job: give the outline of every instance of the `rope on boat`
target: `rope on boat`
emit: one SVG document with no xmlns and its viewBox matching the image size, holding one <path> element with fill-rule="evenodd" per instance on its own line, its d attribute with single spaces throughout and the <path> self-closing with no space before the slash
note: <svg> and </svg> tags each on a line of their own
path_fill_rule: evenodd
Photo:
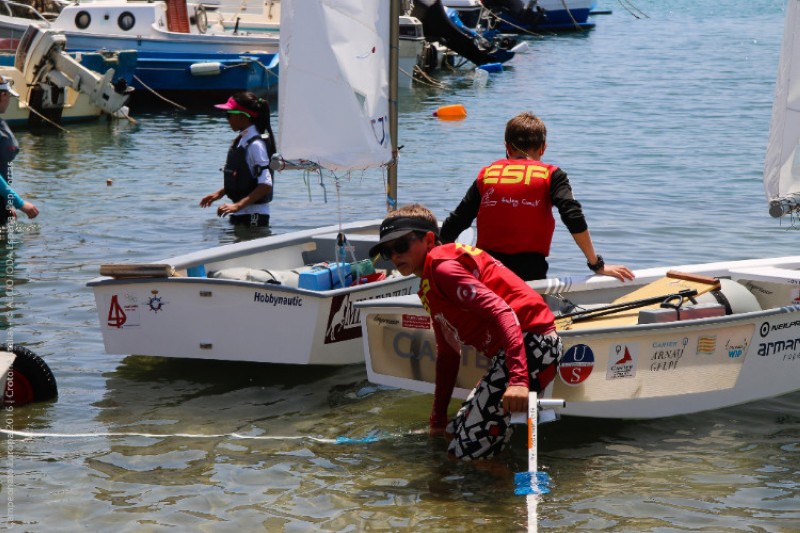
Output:
<svg viewBox="0 0 800 533">
<path fill-rule="evenodd" d="M 445 88 L 447 86 L 445 84 L 439 81 L 434 79 L 422 69 L 419 65 L 415 65 L 414 69 L 413 78 L 414 81 L 427 85 L 434 88 L 441 89 Z"/>
<path fill-rule="evenodd" d="M 543 37 L 543 35 L 532 31 L 528 29 L 514 23 L 500 16 L 496 13 L 490 10 L 486 10 L 488 11 L 487 20 L 492 18 L 496 19 L 495 26 L 497 22 L 501 22 L 506 24 L 516 29 L 520 33 L 524 33 L 536 37 Z M 490 29 L 494 29 L 494 26 L 490 24 Z"/>
<path fill-rule="evenodd" d="M 403 74 L 407 77 L 412 79 L 412 81 L 416 79 L 415 78 L 413 74 L 408 72 L 401 68 L 398 68 L 399 72 Z M 415 70 L 417 66 L 415 64 Z"/>
<path fill-rule="evenodd" d="M 567 4 L 566 0 L 561 0 L 561 2 L 564 8 L 576 29 L 579 30 L 583 31 L 584 29 L 579 24 L 573 16 L 570 9 Z"/>
<path fill-rule="evenodd" d="M 274 72 L 265 65 L 259 60 L 255 59 L 252 59 L 252 61 L 261 67 L 265 70 L 267 74 L 276 78 L 278 77 Z"/>
<path fill-rule="evenodd" d="M 29 112 L 33 113 L 51 125 L 55 127 L 65 133 L 69 133 L 69 131 L 40 113 L 30 106 L 28 106 Z"/>
<path fill-rule="evenodd" d="M 40 118 L 64 133 L 70 133 L 69 131 L 57 123 L 40 113 L 32 107 L 28 106 L 28 111 L 36 115 Z M 121 109 L 117 111 L 123 119 L 124 118 L 134 125 L 138 122 L 120 108 Z M 108 115 L 113 117 L 113 114 Z"/>
<path fill-rule="evenodd" d="M 139 83 L 146 89 L 154 95 L 166 102 L 176 107 L 181 110 L 186 110 L 185 107 L 170 100 L 163 96 L 143 82 L 137 75 L 133 75 L 133 79 Z"/>
<path fill-rule="evenodd" d="M 131 117 L 127 111 L 125 110 L 125 106 L 124 106 L 119 109 L 113 114 L 109 115 L 113 117 L 117 115 L 117 114 L 121 117 L 125 119 L 130 123 L 133 124 L 137 124 L 137 120 Z"/>
</svg>

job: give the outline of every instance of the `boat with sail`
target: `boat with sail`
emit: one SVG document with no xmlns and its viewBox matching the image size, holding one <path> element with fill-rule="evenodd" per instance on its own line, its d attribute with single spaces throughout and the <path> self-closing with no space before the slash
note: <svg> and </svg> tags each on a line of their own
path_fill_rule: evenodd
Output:
<svg viewBox="0 0 800 533">
<path fill-rule="evenodd" d="M 400 275 L 384 262 L 373 263 L 367 252 L 377 240 L 381 220 L 369 220 L 311 229 L 220 246 L 146 265 L 113 264 L 101 266 L 101 277 L 91 280 L 105 348 L 108 353 L 263 362 L 302 365 L 339 365 L 363 362 L 360 321 L 354 304 L 358 301 L 415 293 L 418 280 Z M 313 162 L 322 173 L 387 168 L 387 207 L 396 204 L 397 82 L 396 47 L 399 17 L 395 3 L 365 3 L 355 0 L 331 2 L 299 0 L 282 2 L 280 62 L 287 67 L 279 82 L 279 163 Z"/>
<path fill-rule="evenodd" d="M 736 405 L 800 390 L 800 255 L 660 267 L 635 271 L 636 280 L 623 283 L 604 276 L 563 276 L 529 283 L 544 297 L 556 316 L 556 325 L 564 344 L 564 353 L 556 377 L 539 398 L 554 398 L 567 401 L 561 414 L 596 418 L 643 419 L 686 414 Z M 436 350 L 430 320 L 416 295 L 359 304 L 368 377 L 372 383 L 428 393 L 433 391 Z M 797 117 L 800 71 L 800 2 L 789 0 L 786 12 L 786 23 L 763 178 L 770 215 L 796 218 L 799 211 L 800 166 L 794 163 L 799 160 L 800 122 Z M 488 360 L 470 348 L 464 348 L 455 396 L 464 398 L 487 368 Z"/>
</svg>

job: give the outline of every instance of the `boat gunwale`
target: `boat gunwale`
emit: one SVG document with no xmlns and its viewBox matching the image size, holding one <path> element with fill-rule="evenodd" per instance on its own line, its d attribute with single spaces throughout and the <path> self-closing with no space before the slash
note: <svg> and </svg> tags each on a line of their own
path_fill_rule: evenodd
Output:
<svg viewBox="0 0 800 533">
<path fill-rule="evenodd" d="M 205 264 L 226 261 L 266 252 L 284 247 L 299 246 L 305 243 L 313 243 L 313 239 L 329 236 L 333 237 L 340 232 L 359 231 L 379 228 L 382 220 L 372 219 L 353 222 L 341 225 L 333 225 L 269 236 L 247 241 L 216 246 L 193 252 L 156 261 L 153 263 L 172 266 L 176 271 Z M 200 277 L 162 277 L 122 278 L 118 279 L 108 276 L 99 276 L 88 281 L 86 285 L 90 287 L 131 283 L 164 282 L 198 283 L 239 284 L 250 287 L 267 288 L 271 290 L 282 290 L 293 289 L 302 293 L 311 295 L 320 293 L 329 294 L 352 289 L 348 287 L 326 291 L 311 291 L 275 284 L 242 280 L 234 280 Z M 405 278 L 394 278 L 363 284 L 365 286 L 372 286 L 389 281 L 399 280 Z M 377 234 L 373 237 L 377 243 Z"/>
<path fill-rule="evenodd" d="M 735 313 L 728 315 L 662 322 L 647 324 L 636 324 L 621 326 L 586 328 L 578 330 L 558 330 L 559 336 L 563 338 L 576 338 L 589 335 L 638 332 L 644 333 L 664 329 L 684 329 L 697 326 L 702 327 L 721 324 L 730 325 L 735 322 L 749 322 L 768 316 L 800 312 L 800 304 L 795 304 L 754 311 Z M 407 309 L 418 310 L 420 315 L 428 316 L 421 305 L 399 304 L 387 304 L 382 300 L 357 302 L 353 305 L 359 309 L 364 320 L 370 315 L 387 315 L 401 313 Z M 409 299 L 414 295 L 409 295 L 390 299 L 392 300 Z M 370 307 L 376 311 L 369 311 Z"/>
<path fill-rule="evenodd" d="M 542 295 L 570 294 L 572 292 L 588 292 L 625 287 L 634 290 L 664 275 L 671 270 L 689 273 L 711 275 L 729 279 L 736 269 L 752 267 L 767 267 L 800 268 L 800 256 L 787 256 L 783 257 L 763 259 L 739 260 L 652 268 L 635 271 L 636 277 L 633 283 L 620 281 L 608 276 L 566 276 L 534 281 L 527 283 Z M 712 317 L 706 317 L 657 323 L 601 327 L 589 327 L 576 330 L 558 330 L 559 335 L 565 338 L 578 338 L 589 335 L 625 333 L 644 333 L 666 329 L 683 329 L 697 327 L 715 326 L 720 324 L 731 325 L 738 322 L 747 322 L 770 316 L 796 312 L 800 312 L 800 304 L 791 304 L 783 306 Z M 407 295 L 383 299 L 357 302 L 353 305 L 361 312 L 363 324 L 368 315 L 401 313 L 411 311 L 427 316 L 417 295 Z"/>
<path fill-rule="evenodd" d="M 88 287 L 99 287 L 119 285 L 168 283 L 216 285 L 225 286 L 239 286 L 252 289 L 299 294 L 306 296 L 316 296 L 322 298 L 334 296 L 341 293 L 356 293 L 380 286 L 393 284 L 413 278 L 413 276 L 388 277 L 382 280 L 328 290 L 321 290 L 305 289 L 282 284 L 254 281 L 200 277 L 141 277 L 115 278 L 102 276 L 86 282 Z"/>
</svg>

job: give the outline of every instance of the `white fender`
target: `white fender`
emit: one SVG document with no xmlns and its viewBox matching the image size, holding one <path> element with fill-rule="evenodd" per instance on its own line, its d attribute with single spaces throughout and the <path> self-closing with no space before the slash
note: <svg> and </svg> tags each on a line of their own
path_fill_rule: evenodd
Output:
<svg viewBox="0 0 800 533">
<path fill-rule="evenodd" d="M 224 69 L 223 65 L 218 62 L 203 62 L 190 65 L 190 73 L 194 76 L 210 76 L 219 75 Z"/>
</svg>

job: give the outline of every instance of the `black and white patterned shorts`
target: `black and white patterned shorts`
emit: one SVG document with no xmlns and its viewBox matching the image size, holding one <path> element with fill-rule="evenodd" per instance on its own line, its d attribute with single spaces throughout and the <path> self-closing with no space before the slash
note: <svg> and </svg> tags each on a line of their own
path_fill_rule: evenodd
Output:
<svg viewBox="0 0 800 533">
<path fill-rule="evenodd" d="M 447 426 L 447 432 L 454 436 L 447 450 L 457 458 L 467 460 L 491 458 L 500 452 L 511 437 L 513 431 L 510 426 L 510 413 L 505 413 L 502 407 L 502 398 L 508 386 L 509 376 L 505 361 L 505 351 L 500 351 L 493 359 L 491 367 L 473 390 L 454 418 Z M 530 389 L 539 393 L 551 382 L 555 374 L 555 366 L 563 352 L 562 340 L 554 333 L 546 335 L 527 333 L 524 337 L 525 350 L 527 355 Z"/>
</svg>

